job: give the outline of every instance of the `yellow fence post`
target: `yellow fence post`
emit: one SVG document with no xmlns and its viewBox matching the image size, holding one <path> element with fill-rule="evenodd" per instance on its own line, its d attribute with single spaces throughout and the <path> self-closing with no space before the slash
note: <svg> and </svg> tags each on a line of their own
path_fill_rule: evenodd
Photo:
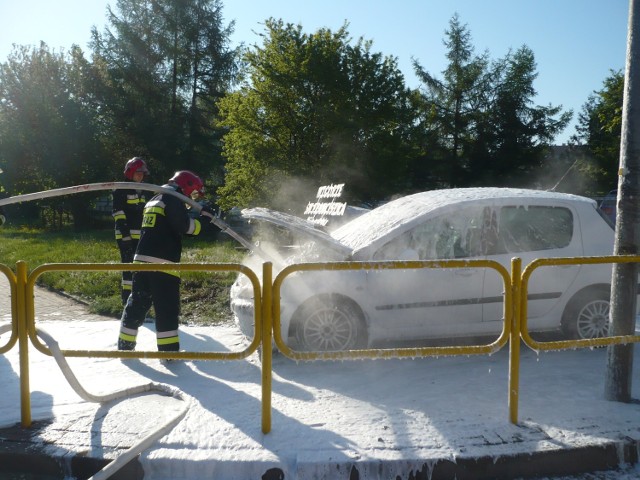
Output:
<svg viewBox="0 0 640 480">
<path fill-rule="evenodd" d="M 0 346 L 0 355 L 4 354 L 11 350 L 14 347 L 18 340 L 18 326 L 16 300 L 16 280 L 15 273 L 7 265 L 0 264 L 0 273 L 5 275 L 9 283 L 10 291 L 10 303 L 11 327 L 10 336 L 6 344 Z"/>
<path fill-rule="evenodd" d="M 272 379 L 272 306 L 273 289 L 272 280 L 272 265 L 269 261 L 263 264 L 262 287 L 263 292 L 261 305 L 256 305 L 256 308 L 261 308 L 262 312 L 262 349 L 261 353 L 262 359 L 261 363 L 262 369 L 262 432 L 266 434 L 270 432 L 271 428 L 271 413 Z"/>
<path fill-rule="evenodd" d="M 18 261 L 16 265 L 16 312 L 18 336 L 20 375 L 21 418 L 21 423 L 22 427 L 26 428 L 30 427 L 32 422 L 31 415 L 30 393 L 29 370 L 29 350 L 26 297 L 27 267 L 25 261 Z"/>
<path fill-rule="evenodd" d="M 509 418 L 511 423 L 518 424 L 519 379 L 520 361 L 520 327 L 521 323 L 520 319 L 521 311 L 521 276 L 522 262 L 520 258 L 513 258 L 511 263 L 512 279 L 511 277 L 512 299 L 512 306 L 513 310 L 512 319 L 512 324 L 510 332 L 509 367 L 509 376 L 508 383 L 509 393 L 508 398 Z"/>
</svg>

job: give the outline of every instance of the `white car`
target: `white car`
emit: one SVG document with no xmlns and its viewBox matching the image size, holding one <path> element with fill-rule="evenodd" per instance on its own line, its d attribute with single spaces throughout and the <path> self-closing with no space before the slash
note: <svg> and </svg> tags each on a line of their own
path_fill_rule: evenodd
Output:
<svg viewBox="0 0 640 480">
<path fill-rule="evenodd" d="M 243 210 L 243 216 L 254 221 L 265 220 L 294 232 L 307 234 L 307 241 L 279 265 L 304 262 L 460 259 L 488 259 L 497 261 L 509 271 L 512 257 L 521 257 L 523 268 L 535 258 L 612 255 L 615 231 L 592 199 L 568 194 L 513 188 L 468 188 L 427 191 L 399 198 L 364 214 L 328 234 L 300 218 L 259 208 Z M 494 268 L 463 268 L 380 270 L 347 270 L 296 272 L 283 282 L 281 292 L 281 323 L 283 340 L 295 350 L 335 351 L 372 346 L 381 342 L 488 335 L 498 335 L 502 330 L 504 281 Z M 540 267 L 530 277 L 528 292 L 528 326 L 530 332 L 562 332 L 568 338 L 592 338 L 608 335 L 611 264 Z M 253 291 L 244 274 L 239 276 L 231 290 L 231 307 L 238 325 L 245 335 L 253 337 Z"/>
</svg>

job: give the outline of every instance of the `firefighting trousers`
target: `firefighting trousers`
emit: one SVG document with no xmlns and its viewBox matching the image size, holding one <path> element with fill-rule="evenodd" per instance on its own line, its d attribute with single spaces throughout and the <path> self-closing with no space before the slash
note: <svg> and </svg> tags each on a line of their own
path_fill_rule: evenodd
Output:
<svg viewBox="0 0 640 480">
<path fill-rule="evenodd" d="M 155 319 L 158 351 L 179 351 L 179 343 L 178 330 L 180 310 L 180 278 L 175 275 L 163 272 L 143 271 L 136 271 L 133 275 L 132 291 L 125 305 L 121 321 L 121 327 L 118 345 L 119 350 L 134 350 L 138 329 L 143 323 L 148 312 L 153 304 L 155 312 Z"/>
<path fill-rule="evenodd" d="M 117 244 L 120 252 L 121 263 L 132 263 L 133 259 L 138 243 L 138 239 L 132 239 L 127 241 L 117 240 Z M 125 306 L 132 289 L 132 280 L 133 272 L 129 271 L 122 271 L 121 290 L 122 302 Z"/>
</svg>

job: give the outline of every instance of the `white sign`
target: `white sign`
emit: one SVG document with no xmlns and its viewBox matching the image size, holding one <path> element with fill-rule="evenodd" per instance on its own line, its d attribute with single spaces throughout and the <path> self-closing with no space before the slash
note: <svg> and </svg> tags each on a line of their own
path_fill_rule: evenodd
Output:
<svg viewBox="0 0 640 480">
<path fill-rule="evenodd" d="M 329 220 L 327 217 L 336 216 L 342 216 L 345 212 L 347 206 L 347 202 L 339 202 L 335 201 L 343 194 L 344 184 L 331 184 L 331 185 L 319 187 L 317 193 L 315 202 L 309 202 L 305 210 L 304 214 L 311 223 L 326 226 Z M 320 201 L 330 199 L 330 201 Z"/>
</svg>

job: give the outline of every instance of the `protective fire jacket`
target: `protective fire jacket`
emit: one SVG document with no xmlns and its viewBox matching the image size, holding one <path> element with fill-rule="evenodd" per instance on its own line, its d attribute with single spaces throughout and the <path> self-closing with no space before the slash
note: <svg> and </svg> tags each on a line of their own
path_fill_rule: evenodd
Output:
<svg viewBox="0 0 640 480">
<path fill-rule="evenodd" d="M 113 208 L 112 215 L 115 221 L 115 236 L 116 240 L 120 240 L 139 239 L 144 207 L 146 200 L 146 192 L 139 190 L 120 189 L 113 192 Z"/>
<path fill-rule="evenodd" d="M 145 205 L 142 226 L 142 231 L 139 243 L 134 258 L 134 262 L 155 263 L 179 263 L 181 258 L 183 235 L 198 235 L 201 230 L 201 222 L 197 219 L 191 218 L 185 205 L 181 200 L 171 194 L 161 193 L 156 195 Z M 165 188 L 171 188 L 182 194 L 181 190 L 174 185 L 164 185 Z"/>
</svg>

